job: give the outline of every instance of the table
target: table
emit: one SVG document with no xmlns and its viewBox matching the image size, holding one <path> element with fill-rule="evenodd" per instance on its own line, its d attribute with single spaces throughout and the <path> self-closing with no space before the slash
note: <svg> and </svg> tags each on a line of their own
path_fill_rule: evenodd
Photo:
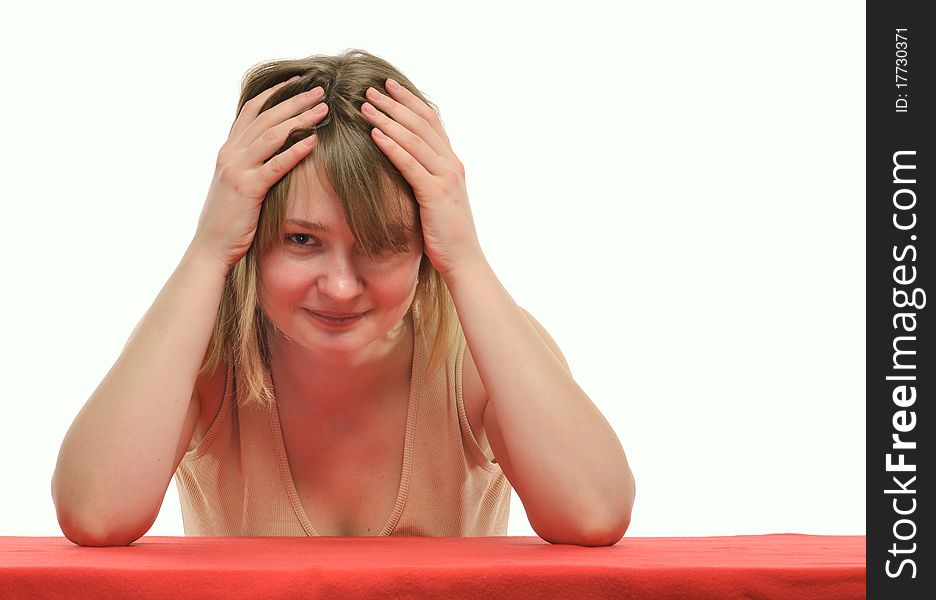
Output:
<svg viewBox="0 0 936 600">
<path fill-rule="evenodd" d="M 476 537 L 458 538 L 404 537 L 143 537 L 127 547 L 78 547 L 64 537 L 0 537 L 0 598 L 131 598 L 135 600 L 171 598 L 447 598 L 540 599 L 544 598 L 687 599 L 863 599 L 865 595 L 865 537 L 772 534 L 716 537 L 625 537 L 612 547 L 590 547 L 550 544 L 537 537 Z"/>
</svg>

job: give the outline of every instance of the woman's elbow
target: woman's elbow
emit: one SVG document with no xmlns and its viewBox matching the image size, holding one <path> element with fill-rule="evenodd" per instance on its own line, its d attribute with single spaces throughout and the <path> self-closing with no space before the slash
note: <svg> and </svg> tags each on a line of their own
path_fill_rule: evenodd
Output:
<svg viewBox="0 0 936 600">
<path fill-rule="evenodd" d="M 59 524 L 64 536 L 76 545 L 84 547 L 128 546 L 144 535 L 149 526 L 142 530 L 135 528 L 131 530 L 117 531 L 106 531 L 95 525 L 96 521 L 77 521 L 59 513 L 58 518 Z"/>
<path fill-rule="evenodd" d="M 636 484 L 633 474 L 629 470 L 629 486 L 623 500 L 614 507 L 604 519 L 598 521 L 599 525 L 591 531 L 590 538 L 594 543 L 588 545 L 612 546 L 622 539 L 630 525 L 636 493 Z"/>
<path fill-rule="evenodd" d="M 593 515 L 579 524 L 574 531 L 556 532 L 537 532 L 542 539 L 552 544 L 567 544 L 593 547 L 600 546 L 613 546 L 623 537 L 630 524 L 630 508 L 615 515 L 610 516 L 606 513 L 597 516 Z"/>
</svg>

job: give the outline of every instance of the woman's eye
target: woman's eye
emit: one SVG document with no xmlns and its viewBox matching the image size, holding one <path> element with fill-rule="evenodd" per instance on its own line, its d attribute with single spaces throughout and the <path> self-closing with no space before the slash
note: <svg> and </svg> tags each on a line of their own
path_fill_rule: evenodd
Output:
<svg viewBox="0 0 936 600">
<path fill-rule="evenodd" d="M 313 248 L 318 246 L 320 244 L 314 243 L 316 244 L 304 243 L 308 240 L 316 240 L 307 234 L 298 233 L 287 235 L 286 238 L 292 245 L 302 248 Z M 377 249 L 376 257 L 380 259 L 387 259 L 396 256 L 397 252 L 395 252 L 393 248 L 385 248 Z"/>
<path fill-rule="evenodd" d="M 297 238 L 306 239 L 311 239 L 311 236 L 304 234 L 298 233 L 300 234 L 291 234 L 286 236 L 287 239 L 295 245 L 302 247 L 310 247 L 301 241 L 298 241 Z"/>
</svg>

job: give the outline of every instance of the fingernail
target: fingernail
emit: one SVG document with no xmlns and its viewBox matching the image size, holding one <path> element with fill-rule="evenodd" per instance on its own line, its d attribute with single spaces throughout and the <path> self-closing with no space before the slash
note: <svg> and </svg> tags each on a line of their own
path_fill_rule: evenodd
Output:
<svg viewBox="0 0 936 600">
<path fill-rule="evenodd" d="M 392 90 L 397 91 L 401 90 L 402 89 L 400 85 L 395 80 L 388 78 L 387 81 L 387 87 Z"/>
</svg>

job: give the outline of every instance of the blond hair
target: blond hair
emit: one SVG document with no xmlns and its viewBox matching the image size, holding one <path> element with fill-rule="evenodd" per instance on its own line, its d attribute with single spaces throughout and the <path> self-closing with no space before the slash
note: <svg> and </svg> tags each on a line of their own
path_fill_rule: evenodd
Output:
<svg viewBox="0 0 936 600">
<path fill-rule="evenodd" d="M 350 49 L 336 56 L 316 55 L 301 59 L 266 62 L 252 67 L 243 77 L 236 115 L 248 100 L 277 84 L 299 74 L 300 78 L 274 92 L 260 109 L 261 113 L 290 97 L 321 85 L 329 113 L 315 127 L 293 129 L 277 154 L 314 133 L 319 137 L 315 150 L 268 190 L 260 211 L 256 235 L 246 255 L 229 269 L 205 360 L 198 375 L 214 373 L 222 359 L 234 364 L 245 389 L 238 389 L 238 407 L 271 408 L 276 396 L 264 376 L 264 368 L 270 369 L 270 337 L 277 330 L 261 309 L 257 289 L 258 259 L 283 242 L 288 192 L 295 172 L 314 167 L 324 183 L 334 191 L 348 219 L 349 227 L 369 258 L 385 248 L 406 249 L 401 229 L 413 229 L 421 235 L 418 206 L 411 186 L 370 137 L 371 124 L 359 112 L 369 85 L 388 95 L 384 87 L 387 78 L 393 78 L 438 113 L 438 109 L 401 72 L 385 60 L 360 49 Z M 426 369 L 427 375 L 444 365 L 445 358 L 461 331 L 451 292 L 424 252 L 419 266 L 417 288 L 407 315 L 418 309 L 422 341 L 430 351 Z M 416 227 L 407 224 L 407 201 L 416 207 Z"/>
</svg>

